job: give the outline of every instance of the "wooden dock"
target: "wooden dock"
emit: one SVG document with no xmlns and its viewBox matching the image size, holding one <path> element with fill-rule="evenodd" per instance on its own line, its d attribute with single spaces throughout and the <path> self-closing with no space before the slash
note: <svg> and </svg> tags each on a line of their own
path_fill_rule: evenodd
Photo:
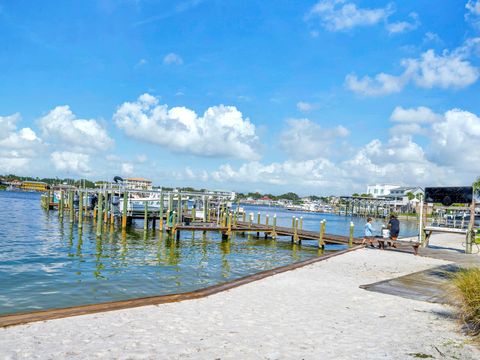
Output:
<svg viewBox="0 0 480 360">
<path fill-rule="evenodd" d="M 325 233 L 320 235 L 321 229 L 317 232 L 295 228 L 283 227 L 277 227 L 272 225 L 258 224 L 251 224 L 247 222 L 238 221 L 236 225 L 228 226 L 214 223 L 192 223 L 188 225 L 178 225 L 173 229 L 179 237 L 179 231 L 200 231 L 204 232 L 208 231 L 221 232 L 224 238 L 228 238 L 235 233 L 252 233 L 258 236 L 262 233 L 265 238 L 277 239 L 279 236 L 290 237 L 292 242 L 299 243 L 305 240 L 319 242 L 319 247 L 325 245 L 320 242 L 327 244 L 350 245 L 350 246 L 362 244 L 362 238 L 358 238 L 352 237 Z"/>
<path fill-rule="evenodd" d="M 326 220 L 320 222 L 318 231 L 303 230 L 303 218 L 292 217 L 292 227 L 276 226 L 276 214 L 272 218 L 267 214 L 239 213 L 239 205 L 234 209 L 228 207 L 226 195 L 222 193 L 188 193 L 139 190 L 115 189 L 69 189 L 68 191 L 60 190 L 55 195 L 49 190 L 46 195 L 42 197 L 42 205 L 47 211 L 56 210 L 60 218 L 68 218 L 71 223 L 77 222 L 79 231 L 88 217 L 96 223 L 96 235 L 101 236 L 104 230 L 104 225 L 119 226 L 122 230 L 137 220 L 142 220 L 144 230 L 151 228 L 165 231 L 179 239 L 180 231 L 208 231 L 221 232 L 223 240 L 228 240 L 235 233 L 253 233 L 259 238 L 261 234 L 266 238 L 290 237 L 293 243 L 300 243 L 304 241 L 318 241 L 318 248 L 322 248 L 327 244 L 333 244 L 353 246 L 362 243 L 362 239 L 354 237 L 354 226 L 352 222 L 345 230 L 346 236 L 330 234 L 326 233 Z M 95 203 L 90 202 L 92 197 L 96 199 Z"/>
</svg>

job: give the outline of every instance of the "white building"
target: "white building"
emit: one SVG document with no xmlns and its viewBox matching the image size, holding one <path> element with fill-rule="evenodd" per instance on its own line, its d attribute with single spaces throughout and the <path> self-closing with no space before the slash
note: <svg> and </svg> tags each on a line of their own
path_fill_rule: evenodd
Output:
<svg viewBox="0 0 480 360">
<path fill-rule="evenodd" d="M 368 194 L 374 197 L 383 197 L 390 194 L 391 190 L 401 187 L 399 185 L 383 184 L 377 184 L 375 185 L 368 185 L 367 188 L 367 194 Z"/>
<path fill-rule="evenodd" d="M 152 188 L 152 181 L 147 179 L 141 178 L 128 178 L 123 180 L 126 188 L 129 189 L 138 189 L 151 190 Z"/>
<path fill-rule="evenodd" d="M 398 204 L 403 205 L 407 205 L 409 202 L 417 200 L 418 201 L 420 195 L 424 196 L 424 192 L 422 188 L 418 187 L 401 187 L 393 189 L 392 189 L 388 197 L 392 200 L 396 201 Z M 410 200 L 408 194 L 411 193 L 415 196 L 412 200 Z"/>
</svg>

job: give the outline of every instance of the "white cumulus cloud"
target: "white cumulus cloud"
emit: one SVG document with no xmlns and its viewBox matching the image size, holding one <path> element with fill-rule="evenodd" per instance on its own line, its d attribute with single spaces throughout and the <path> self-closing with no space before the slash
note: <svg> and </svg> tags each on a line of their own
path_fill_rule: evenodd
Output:
<svg viewBox="0 0 480 360">
<path fill-rule="evenodd" d="M 40 119 L 39 124 L 44 138 L 55 141 L 58 145 L 76 149 L 82 152 L 93 152 L 99 150 L 105 150 L 113 146 L 114 142 L 105 129 L 95 120 L 77 119 L 68 106 L 57 106 L 46 115 Z"/>
<path fill-rule="evenodd" d="M 134 172 L 134 168 L 133 164 L 129 163 L 122 163 L 121 167 L 121 171 L 123 175 L 127 175 L 128 176 L 132 175 Z"/>
<path fill-rule="evenodd" d="M 477 68 L 472 65 L 469 61 L 462 58 L 461 54 L 454 53 L 450 54 L 445 52 L 440 55 L 435 54 L 434 50 L 430 49 L 421 55 L 420 59 L 407 59 L 402 62 L 406 69 L 406 74 L 410 75 L 414 82 L 420 87 L 427 88 L 439 87 L 444 89 L 449 88 L 463 88 L 475 83 L 479 76 L 479 72 Z"/>
<path fill-rule="evenodd" d="M 91 173 L 90 164 L 90 156 L 86 154 L 79 153 L 67 151 L 55 151 L 51 153 L 50 158 L 51 162 L 56 170 L 62 171 L 73 174 L 78 175 L 86 175 Z"/>
<path fill-rule="evenodd" d="M 477 49 L 480 42 L 480 38 L 473 38 L 466 41 L 463 45 L 451 52 L 445 50 L 440 54 L 436 54 L 432 48 L 421 54 L 419 58 L 413 58 L 403 59 L 401 63 L 405 69 L 403 73 L 397 76 L 384 73 L 379 73 L 375 77 L 365 76 L 359 79 L 355 74 L 351 74 L 347 75 L 345 81 L 346 87 L 352 91 L 365 96 L 377 96 L 400 92 L 407 84 L 412 82 L 416 85 L 423 88 L 432 88 L 437 87 L 445 89 L 449 88 L 453 88 L 457 89 L 466 87 L 476 82 L 480 74 L 479 71 L 468 59 L 472 51 Z"/>
<path fill-rule="evenodd" d="M 313 105 L 310 103 L 302 101 L 298 101 L 296 105 L 298 110 L 302 112 L 307 112 L 313 109 Z"/>
<path fill-rule="evenodd" d="M 321 0 L 312 7 L 307 15 L 307 19 L 317 18 L 319 19 L 323 27 L 330 31 L 345 31 L 360 26 L 369 26 L 374 25 L 387 18 L 392 12 L 390 5 L 384 8 L 366 9 L 358 7 L 354 3 L 343 0 Z"/>
<path fill-rule="evenodd" d="M 465 7 L 469 12 L 470 13 L 477 16 L 480 16 L 480 0 L 468 0 L 467 5 L 466 3 Z"/>
<path fill-rule="evenodd" d="M 17 124 L 21 119 L 21 115 L 17 113 L 9 116 L 0 116 L 0 172 L 13 172 L 23 170 L 25 170 L 31 161 L 38 156 L 43 148 L 43 144 L 36 134 L 31 128 L 27 127 L 17 130 Z"/>
<path fill-rule="evenodd" d="M 391 34 L 396 34 L 414 30 L 417 29 L 420 24 L 421 24 L 419 18 L 418 14 L 414 12 L 408 14 L 412 21 L 411 22 L 405 21 L 393 22 L 386 25 L 387 31 Z"/>
<path fill-rule="evenodd" d="M 163 60 L 164 64 L 169 65 L 179 65 L 183 64 L 183 60 L 182 57 L 177 54 L 173 53 L 168 53 L 164 58 Z"/>
<path fill-rule="evenodd" d="M 432 126 L 431 141 L 429 149 L 430 157 L 440 164 L 451 166 L 458 169 L 469 170 L 475 172 L 480 173 L 480 151 L 478 151 L 480 144 L 480 118 L 476 115 L 470 112 L 457 109 L 453 109 L 445 112 L 443 121 L 435 122 Z"/>
<path fill-rule="evenodd" d="M 342 138 L 349 135 L 349 131 L 345 127 L 340 125 L 332 128 L 324 128 L 308 119 L 290 119 L 286 121 L 287 127 L 280 133 L 280 147 L 290 156 L 296 159 L 304 158 L 311 158 L 324 157 L 330 153 L 330 147 L 335 143 L 338 138 Z"/>
<path fill-rule="evenodd" d="M 169 109 L 167 105 L 158 104 L 158 99 L 148 94 L 144 94 L 134 102 L 127 102 L 120 105 L 113 117 L 116 125 L 130 137 L 162 146 L 176 152 L 189 153 L 199 156 L 214 157 L 227 157 L 249 159 L 255 159 L 259 157 L 256 150 L 258 138 L 255 132 L 255 127 L 248 118 L 244 119 L 242 114 L 236 107 L 220 105 L 208 108 L 202 116 L 198 116 L 194 111 L 184 107 L 174 107 Z"/>
<path fill-rule="evenodd" d="M 366 96 L 377 96 L 400 92 L 403 88 L 406 82 L 405 78 L 401 76 L 395 76 L 383 73 L 379 73 L 373 78 L 369 76 L 365 76 L 359 79 L 355 74 L 350 74 L 346 76 L 345 84 L 348 89 L 356 93 Z"/>
<path fill-rule="evenodd" d="M 441 115 L 434 112 L 428 107 L 420 106 L 416 108 L 404 108 L 398 105 L 393 111 L 390 117 L 391 120 L 397 122 L 423 123 L 431 123 L 436 121 L 442 118 Z"/>
<path fill-rule="evenodd" d="M 480 152 L 476 150 L 480 143 L 480 117 L 470 112 L 458 109 L 452 109 L 440 115 L 428 108 L 420 106 L 416 108 L 406 109 L 398 107 L 392 112 L 392 120 L 397 124 L 390 129 L 391 137 L 385 141 L 374 139 L 356 149 L 352 155 L 345 155 L 343 160 L 333 161 L 323 153 L 311 154 L 312 158 L 296 160 L 291 159 L 280 162 L 264 163 L 256 161 L 247 162 L 238 166 L 224 164 L 211 174 L 209 179 L 238 187 L 244 186 L 248 190 L 252 185 L 269 188 L 288 189 L 297 188 L 304 192 L 348 194 L 354 191 L 365 191 L 366 184 L 375 183 L 393 183 L 403 185 L 434 186 L 446 186 L 454 184 L 469 184 L 480 174 Z M 296 142 L 303 146 L 303 141 Z"/>
</svg>

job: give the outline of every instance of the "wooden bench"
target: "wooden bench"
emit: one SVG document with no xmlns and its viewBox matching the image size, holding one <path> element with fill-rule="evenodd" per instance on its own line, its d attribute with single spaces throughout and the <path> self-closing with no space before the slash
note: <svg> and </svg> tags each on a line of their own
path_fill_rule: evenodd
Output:
<svg viewBox="0 0 480 360">
<path fill-rule="evenodd" d="M 452 228 L 444 227 L 428 226 L 423 229 L 423 230 L 425 234 L 425 245 L 428 246 L 429 240 L 433 232 L 447 233 L 462 234 L 466 236 L 468 232 L 468 229 L 464 229 Z"/>
<path fill-rule="evenodd" d="M 390 240 L 392 239 L 382 237 L 380 236 L 376 236 L 375 239 L 378 243 L 380 249 L 385 249 L 385 242 L 389 242 L 396 245 L 412 246 L 414 251 L 414 255 L 417 255 L 419 246 L 421 245 L 420 242 L 412 240 L 400 240 L 398 239 L 394 241 Z"/>
</svg>

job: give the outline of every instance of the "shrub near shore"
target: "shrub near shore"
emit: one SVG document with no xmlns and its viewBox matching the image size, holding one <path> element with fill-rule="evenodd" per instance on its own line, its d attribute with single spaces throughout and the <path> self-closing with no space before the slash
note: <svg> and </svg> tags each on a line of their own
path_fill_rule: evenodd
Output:
<svg viewBox="0 0 480 360">
<path fill-rule="evenodd" d="M 466 269 L 462 270 L 456 274 L 453 279 L 453 283 L 455 287 L 457 295 L 460 301 L 461 311 L 461 315 L 468 328 L 468 332 L 476 337 L 477 340 L 480 341 L 480 268 L 473 268 L 471 269 Z"/>
</svg>

